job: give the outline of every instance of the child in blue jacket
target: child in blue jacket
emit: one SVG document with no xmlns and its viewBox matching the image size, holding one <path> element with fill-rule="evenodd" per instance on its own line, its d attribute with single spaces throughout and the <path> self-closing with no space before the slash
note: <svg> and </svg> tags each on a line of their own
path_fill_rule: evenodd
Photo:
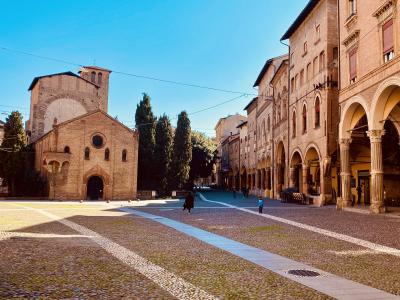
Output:
<svg viewBox="0 0 400 300">
<path fill-rule="evenodd" d="M 258 203 L 259 213 L 262 214 L 263 207 L 264 205 L 264 201 L 262 197 L 263 196 L 259 196 Z"/>
</svg>

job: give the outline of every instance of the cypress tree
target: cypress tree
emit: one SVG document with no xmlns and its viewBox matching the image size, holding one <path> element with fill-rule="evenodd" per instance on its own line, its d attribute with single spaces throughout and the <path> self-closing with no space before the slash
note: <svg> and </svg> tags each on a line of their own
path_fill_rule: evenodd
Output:
<svg viewBox="0 0 400 300">
<path fill-rule="evenodd" d="M 12 196 L 16 195 L 16 190 L 17 180 L 22 178 L 25 164 L 24 154 L 23 152 L 26 146 L 26 138 L 22 120 L 22 115 L 18 111 L 14 111 L 7 117 L 4 129 L 4 138 L 0 148 L 0 167 L 1 177 L 3 177 L 10 188 Z"/>
<path fill-rule="evenodd" d="M 143 98 L 137 106 L 135 117 L 136 127 L 139 133 L 138 165 L 138 189 L 154 189 L 154 167 L 153 158 L 155 143 L 155 118 L 153 114 L 150 101 L 150 97 L 145 93 L 143 93 Z"/>
<path fill-rule="evenodd" d="M 155 176 L 156 180 L 156 183 L 163 193 L 167 191 L 168 187 L 168 177 L 171 164 L 172 149 L 173 143 L 173 138 L 172 129 L 169 118 L 165 114 L 158 119 L 155 131 L 155 143 L 154 160 L 156 172 Z"/>
<path fill-rule="evenodd" d="M 173 187 L 181 189 L 185 187 L 189 179 L 190 165 L 192 158 L 192 151 L 191 132 L 190 121 L 186 112 L 182 111 L 178 117 L 177 126 L 174 137 L 173 161 L 172 165 L 171 176 L 173 180 Z"/>
</svg>

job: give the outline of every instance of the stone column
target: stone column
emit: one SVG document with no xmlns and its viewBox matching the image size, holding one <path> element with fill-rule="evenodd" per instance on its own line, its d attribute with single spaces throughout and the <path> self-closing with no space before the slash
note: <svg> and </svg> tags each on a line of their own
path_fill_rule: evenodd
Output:
<svg viewBox="0 0 400 300">
<path fill-rule="evenodd" d="M 308 177 L 310 168 L 307 164 L 303 164 L 302 167 L 302 175 L 303 183 L 302 181 L 303 187 L 303 194 L 307 194 L 308 192 Z"/>
<path fill-rule="evenodd" d="M 289 187 L 295 187 L 295 183 L 296 169 L 295 167 L 290 167 L 289 182 Z"/>
<path fill-rule="evenodd" d="M 351 206 L 352 201 L 351 186 L 351 179 L 350 156 L 350 150 L 349 148 L 351 143 L 351 139 L 340 139 L 340 150 L 341 172 L 341 196 L 342 200 L 341 207 L 347 207 Z"/>
<path fill-rule="evenodd" d="M 371 143 L 371 206 L 370 208 L 373 213 L 381 213 L 385 212 L 384 194 L 383 183 L 383 170 L 382 147 L 382 137 L 386 132 L 383 130 L 371 130 L 367 132 L 367 133 Z"/>
</svg>

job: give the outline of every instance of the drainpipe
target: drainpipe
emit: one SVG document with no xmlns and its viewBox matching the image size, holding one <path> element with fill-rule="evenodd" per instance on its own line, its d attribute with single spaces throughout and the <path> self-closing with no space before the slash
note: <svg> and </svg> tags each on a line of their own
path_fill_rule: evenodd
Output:
<svg viewBox="0 0 400 300">
<path fill-rule="evenodd" d="M 274 140 L 274 136 L 275 126 L 272 126 L 271 139 L 271 160 L 272 158 L 271 165 L 271 198 L 274 199 L 275 193 L 275 153 Z M 275 124 L 275 119 L 276 121 L 275 114 L 275 90 L 272 84 L 271 83 L 269 84 L 272 89 L 272 112 L 273 124 Z M 276 69 L 275 64 L 274 66 L 274 75 L 276 71 Z"/>
<path fill-rule="evenodd" d="M 287 184 L 287 189 L 289 186 L 290 166 L 290 151 L 289 153 L 290 145 L 290 109 L 289 111 L 290 104 L 289 106 L 290 100 L 290 95 L 292 91 L 292 87 L 290 85 L 290 80 L 291 76 L 290 76 L 291 56 L 291 49 L 290 45 L 285 43 L 281 40 L 280 43 L 288 47 L 288 97 L 287 102 L 288 100 L 287 107 L 287 128 L 288 132 L 287 139 L 287 154 L 285 158 L 287 161 L 285 169 Z"/>
<path fill-rule="evenodd" d="M 340 28 L 340 1 L 338 1 L 337 4 L 337 14 L 338 22 L 337 20 L 338 28 L 338 41 L 339 39 L 338 48 L 338 79 L 338 96 L 339 98 L 339 93 L 341 89 L 341 63 L 340 59 L 341 55 L 341 48 L 340 37 L 341 33 Z M 339 168 L 336 168 L 336 172 L 337 191 L 336 195 L 341 197 L 342 196 L 341 183 L 340 172 Z M 341 161 L 340 160 L 339 133 L 339 127 L 341 116 L 341 109 L 339 114 L 339 118 L 337 122 L 337 156 L 336 154 L 337 161 Z M 338 107 L 340 110 L 340 105 L 339 104 Z"/>
</svg>

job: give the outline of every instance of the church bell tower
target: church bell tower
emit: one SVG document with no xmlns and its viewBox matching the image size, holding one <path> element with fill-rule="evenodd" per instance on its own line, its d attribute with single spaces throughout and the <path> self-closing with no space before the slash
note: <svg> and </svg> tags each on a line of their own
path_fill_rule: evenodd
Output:
<svg viewBox="0 0 400 300">
<path fill-rule="evenodd" d="M 99 103 L 99 108 L 107 113 L 108 109 L 108 98 L 109 80 L 109 76 L 111 72 L 110 70 L 95 66 L 85 66 L 80 69 L 79 73 L 82 78 L 93 83 L 98 86 L 98 91 L 100 100 Z"/>
</svg>

